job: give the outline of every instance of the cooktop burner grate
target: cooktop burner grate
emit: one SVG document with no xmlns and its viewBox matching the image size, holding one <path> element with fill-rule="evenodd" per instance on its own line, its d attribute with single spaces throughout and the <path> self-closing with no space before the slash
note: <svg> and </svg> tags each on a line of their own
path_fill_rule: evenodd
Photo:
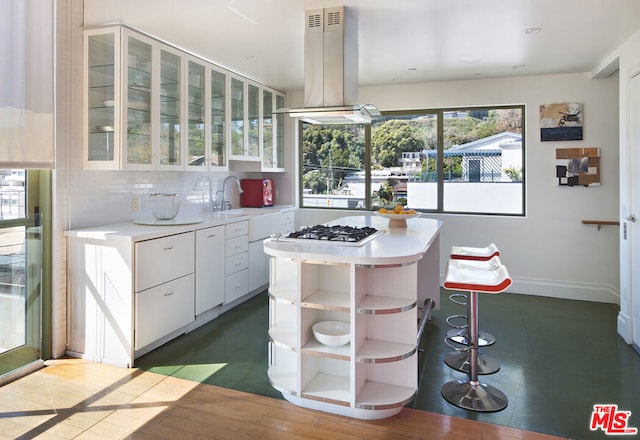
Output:
<svg viewBox="0 0 640 440">
<path fill-rule="evenodd" d="M 332 226 L 322 225 L 317 225 L 313 226 L 306 226 L 296 231 L 284 235 L 279 238 L 279 241 L 284 241 L 295 242 L 301 240 L 305 240 L 316 241 L 322 244 L 362 245 L 384 231 L 379 231 L 375 228 L 366 226 L 362 227 L 358 227 L 337 225 Z"/>
</svg>

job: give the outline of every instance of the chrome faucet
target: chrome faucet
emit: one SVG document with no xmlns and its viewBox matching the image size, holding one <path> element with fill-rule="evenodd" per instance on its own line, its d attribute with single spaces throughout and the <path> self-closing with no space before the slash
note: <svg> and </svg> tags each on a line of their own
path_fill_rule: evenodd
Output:
<svg viewBox="0 0 640 440">
<path fill-rule="evenodd" d="M 222 211 L 229 210 L 233 207 L 230 202 L 226 200 L 226 185 L 229 180 L 235 179 L 237 186 L 239 194 L 243 193 L 240 181 L 237 177 L 233 175 L 228 175 L 225 179 L 223 183 L 221 203 L 218 209 Z"/>
<path fill-rule="evenodd" d="M 207 210 L 212 211 L 214 207 L 212 195 L 212 183 L 211 179 L 207 176 L 206 175 L 202 175 L 200 176 L 199 176 L 194 185 L 194 190 L 198 190 L 199 185 L 202 180 L 203 180 L 207 181 L 208 185 L 208 193 Z"/>
</svg>

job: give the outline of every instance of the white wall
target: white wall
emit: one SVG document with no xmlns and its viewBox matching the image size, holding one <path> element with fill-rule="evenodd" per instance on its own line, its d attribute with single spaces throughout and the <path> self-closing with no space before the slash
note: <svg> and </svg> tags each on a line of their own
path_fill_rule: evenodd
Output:
<svg viewBox="0 0 640 440">
<path fill-rule="evenodd" d="M 441 239 L 441 266 L 446 263 L 448 250 L 452 245 L 481 246 L 494 242 L 502 252 L 502 259 L 514 280 L 512 292 L 617 303 L 619 299 L 619 248 L 617 227 L 603 227 L 599 232 L 595 226 L 582 225 L 581 220 L 617 220 L 619 191 L 618 104 L 618 76 L 594 80 L 587 74 L 557 75 L 369 87 L 360 88 L 360 102 L 376 104 L 382 111 L 389 110 L 511 104 L 526 104 L 525 146 L 526 150 L 526 217 L 477 216 L 467 215 L 428 215 L 443 220 Z M 596 146 L 601 148 L 601 187 L 558 187 L 555 175 L 555 148 Z M 557 102 L 580 102 L 584 104 L 584 141 L 540 142 L 538 106 Z M 301 210 L 297 218 L 299 224 L 314 223 L 343 213 Z"/>
</svg>

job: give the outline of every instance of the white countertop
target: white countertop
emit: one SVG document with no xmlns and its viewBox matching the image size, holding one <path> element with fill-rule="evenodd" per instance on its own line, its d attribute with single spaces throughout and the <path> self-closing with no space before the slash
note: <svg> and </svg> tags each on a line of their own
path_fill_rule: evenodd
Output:
<svg viewBox="0 0 640 440">
<path fill-rule="evenodd" d="M 275 237 L 264 240 L 264 251 L 270 256 L 300 260 L 342 263 L 367 264 L 381 265 L 386 264 L 400 264 L 411 263 L 421 259 L 433 241 L 438 235 L 442 222 L 438 220 L 417 217 L 406 220 L 407 228 L 389 228 L 387 219 L 374 215 L 343 217 L 327 224 L 332 225 L 346 225 L 359 227 L 370 226 L 380 230 L 384 230 L 384 233 L 361 246 L 343 246 L 332 244 L 319 244 L 315 241 L 302 239 L 297 242 L 279 242 Z"/>
<path fill-rule="evenodd" d="M 65 231 L 65 236 L 73 238 L 79 238 L 101 240 L 125 240 L 133 242 L 147 240 L 175 234 L 183 233 L 250 219 L 257 216 L 282 212 L 286 212 L 296 207 L 279 205 L 271 207 L 257 208 L 243 208 L 222 213 L 213 213 L 203 212 L 201 216 L 202 222 L 194 222 L 194 215 L 184 216 L 185 224 L 169 225 L 165 223 L 145 225 L 130 221 L 92 227 L 75 229 Z M 176 223 L 182 223 L 183 217 L 179 214 L 176 218 Z"/>
</svg>

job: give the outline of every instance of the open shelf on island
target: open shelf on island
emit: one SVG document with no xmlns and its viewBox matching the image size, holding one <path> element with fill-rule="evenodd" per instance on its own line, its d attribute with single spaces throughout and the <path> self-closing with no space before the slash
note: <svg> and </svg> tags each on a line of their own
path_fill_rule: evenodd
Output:
<svg viewBox="0 0 640 440">
<path fill-rule="evenodd" d="M 279 289 L 275 287 L 270 286 L 268 290 L 268 296 L 275 301 L 280 303 L 285 304 L 297 305 L 298 301 L 298 293 L 294 291 L 282 289 Z"/>
<path fill-rule="evenodd" d="M 298 330 L 289 326 L 278 325 L 269 327 L 268 334 L 272 342 L 277 346 L 288 350 L 295 351 L 297 346 L 297 340 Z"/>
<path fill-rule="evenodd" d="M 301 307 L 345 312 L 350 312 L 350 297 L 348 293 L 322 290 L 317 290 L 303 300 L 301 302 Z"/>
<path fill-rule="evenodd" d="M 346 406 L 350 406 L 350 379 L 347 377 L 324 373 L 317 373 L 302 391 L 301 396 L 305 398 Z"/>
<path fill-rule="evenodd" d="M 411 400 L 416 393 L 416 389 L 408 387 L 369 381 L 367 381 L 357 397 L 355 407 L 363 409 L 380 410 L 403 406 Z"/>
<path fill-rule="evenodd" d="M 349 361 L 351 357 L 350 355 L 351 347 L 349 343 L 338 347 L 332 347 L 324 345 L 319 342 L 313 337 L 309 342 L 302 347 L 301 352 L 304 354 L 319 356 L 335 359 Z"/>
<path fill-rule="evenodd" d="M 401 313 L 412 309 L 416 306 L 417 302 L 415 299 L 409 298 L 399 298 L 380 296 L 367 295 L 363 299 L 356 307 L 356 313 L 361 314 L 384 314 Z"/>
<path fill-rule="evenodd" d="M 404 344 L 392 342 L 369 339 L 368 338 L 356 354 L 355 358 L 356 362 L 365 363 L 381 363 L 396 362 L 407 358 L 413 355 L 417 349 L 416 345 L 410 344 Z"/>
</svg>

